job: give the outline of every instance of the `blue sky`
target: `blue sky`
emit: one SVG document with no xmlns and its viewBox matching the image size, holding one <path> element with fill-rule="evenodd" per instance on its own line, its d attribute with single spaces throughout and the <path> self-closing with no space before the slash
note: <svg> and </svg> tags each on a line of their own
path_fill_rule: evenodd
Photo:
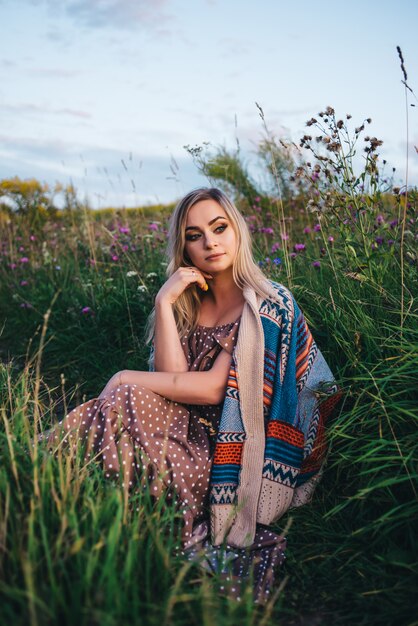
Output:
<svg viewBox="0 0 418 626">
<path fill-rule="evenodd" d="M 396 183 L 405 182 L 405 101 L 396 46 L 402 47 L 410 85 L 418 95 L 418 3 L 412 0 L 347 2 L 257 0 L 0 0 L 1 41 L 0 46 L 0 177 L 35 177 L 48 183 L 73 181 L 82 199 L 87 195 L 93 207 L 172 201 L 203 181 L 183 146 L 203 144 L 234 146 L 238 136 L 244 156 L 251 162 L 253 150 L 264 133 L 255 102 L 262 104 L 268 126 L 276 134 L 296 140 L 305 132 L 305 121 L 330 104 L 340 117 L 349 112 L 357 123 L 370 116 L 373 122 L 367 131 L 385 141 L 380 155 L 397 168 Z M 411 96 L 410 119 L 410 182 L 418 185 L 418 101 Z"/>
</svg>

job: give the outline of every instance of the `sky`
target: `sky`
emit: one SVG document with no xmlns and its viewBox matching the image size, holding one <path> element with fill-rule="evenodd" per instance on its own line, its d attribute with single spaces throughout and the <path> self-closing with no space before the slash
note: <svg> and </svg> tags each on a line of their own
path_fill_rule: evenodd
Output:
<svg viewBox="0 0 418 626">
<path fill-rule="evenodd" d="M 418 96 L 418 3 L 414 0 L 289 1 L 269 0 L 0 0 L 0 179 L 16 176 L 75 185 L 80 199 L 87 199 L 93 208 L 172 202 L 193 188 L 207 184 L 184 147 L 204 144 L 234 148 L 238 139 L 244 160 L 256 177 L 255 150 L 264 133 L 256 102 L 262 106 L 268 128 L 277 136 L 297 141 L 306 131 L 306 121 L 330 104 L 339 118 L 350 112 L 356 124 L 371 116 L 372 122 L 367 132 L 385 141 L 379 153 L 396 170 L 394 184 L 405 184 L 407 143 L 405 94 L 396 46 L 402 49 L 410 87 Z M 409 183 L 418 185 L 418 99 L 409 92 Z"/>
</svg>

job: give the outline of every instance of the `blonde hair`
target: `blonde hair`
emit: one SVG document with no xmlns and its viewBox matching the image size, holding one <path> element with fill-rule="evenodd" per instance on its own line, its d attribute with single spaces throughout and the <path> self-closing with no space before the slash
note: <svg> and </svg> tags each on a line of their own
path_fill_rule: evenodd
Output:
<svg viewBox="0 0 418 626">
<path fill-rule="evenodd" d="M 187 266 L 192 263 L 185 252 L 185 231 L 188 212 L 190 208 L 200 201 L 210 199 L 216 201 L 225 211 L 237 236 L 237 251 L 232 270 L 234 283 L 242 289 L 246 286 L 252 287 L 257 294 L 264 298 L 274 298 L 274 292 L 267 278 L 253 259 L 251 236 L 243 216 L 231 200 L 220 190 L 216 188 L 198 188 L 188 193 L 184 198 L 179 201 L 170 218 L 166 254 L 168 264 L 166 272 L 168 279 L 180 266 Z M 197 284 L 193 284 L 181 294 L 173 305 L 173 311 L 179 336 L 181 338 L 188 333 L 192 333 L 197 327 L 202 294 Z M 152 340 L 155 329 L 155 306 L 148 318 L 145 331 L 147 344 Z"/>
</svg>

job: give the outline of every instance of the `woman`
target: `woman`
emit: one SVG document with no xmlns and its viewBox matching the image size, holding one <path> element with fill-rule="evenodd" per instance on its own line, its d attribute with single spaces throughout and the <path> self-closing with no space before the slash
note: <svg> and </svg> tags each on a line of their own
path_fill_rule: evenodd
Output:
<svg viewBox="0 0 418 626">
<path fill-rule="evenodd" d="M 189 559 L 205 552 L 207 568 L 221 569 L 218 546 L 225 544 L 233 575 L 230 592 L 239 597 L 239 581 L 247 579 L 251 563 L 254 567 L 254 595 L 259 602 L 267 598 L 273 582 L 275 566 L 282 561 L 285 540 L 265 527 L 279 519 L 288 508 L 308 502 L 320 475 L 325 451 L 324 421 L 339 396 L 331 373 L 310 333 L 300 310 L 288 289 L 267 279 L 252 257 L 250 233 L 240 212 L 220 190 L 203 188 L 190 192 L 178 204 L 170 220 L 167 273 L 169 277 L 156 296 L 155 307 L 148 321 L 148 341 L 153 340 L 148 372 L 124 370 L 113 375 L 98 398 L 89 401 L 71 411 L 60 424 L 70 441 L 81 438 L 87 443 L 86 458 L 100 458 L 107 478 L 123 475 L 123 485 L 128 491 L 137 488 L 139 474 L 149 482 L 152 494 L 158 496 L 169 486 L 183 514 L 183 546 Z M 56 429 L 47 435 L 51 445 L 61 438 Z"/>
</svg>

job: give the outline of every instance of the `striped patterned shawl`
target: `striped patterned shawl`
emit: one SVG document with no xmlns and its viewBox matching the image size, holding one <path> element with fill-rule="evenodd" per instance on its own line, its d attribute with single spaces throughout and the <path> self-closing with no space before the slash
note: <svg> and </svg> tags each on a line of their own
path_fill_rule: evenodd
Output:
<svg viewBox="0 0 418 626">
<path fill-rule="evenodd" d="M 237 342 L 233 351 L 231 365 L 212 467 L 210 495 L 212 544 L 217 545 L 226 540 L 229 545 L 240 547 L 250 546 L 254 539 L 257 523 L 272 524 L 290 507 L 300 505 L 310 500 L 315 486 L 320 477 L 326 449 L 324 433 L 325 421 L 340 397 L 340 392 L 329 368 L 311 335 L 303 315 L 289 290 L 281 284 L 268 280 L 272 297 L 264 300 L 247 286 L 243 291 L 246 300 L 241 318 Z"/>
</svg>

